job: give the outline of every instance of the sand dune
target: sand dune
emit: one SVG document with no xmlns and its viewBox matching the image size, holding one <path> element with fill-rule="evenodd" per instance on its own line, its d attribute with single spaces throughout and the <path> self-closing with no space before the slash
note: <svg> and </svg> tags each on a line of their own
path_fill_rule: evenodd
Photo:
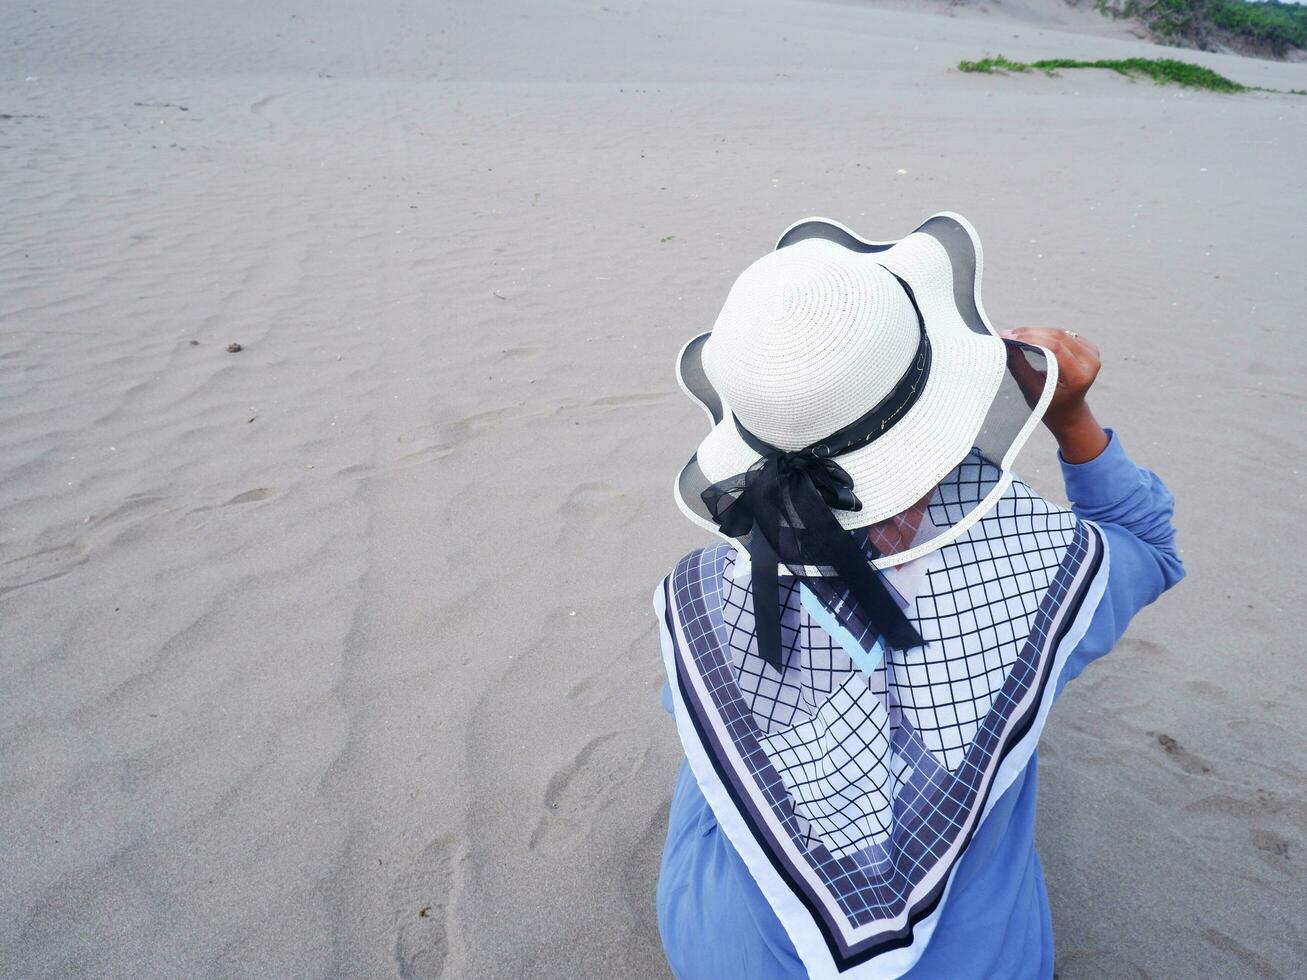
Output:
<svg viewBox="0 0 1307 980">
<path fill-rule="evenodd" d="M 8 8 L 0 128 L 0 395 L 0 841 L 0 974 L 9 977 L 665 977 L 651 901 L 678 747 L 662 708 L 650 589 L 675 559 L 704 539 L 675 512 L 668 486 L 703 425 L 670 373 L 675 349 L 711 322 L 732 278 L 798 216 L 827 213 L 875 237 L 895 237 L 945 207 L 971 217 L 987 243 L 986 302 L 997 322 L 1074 325 L 1105 349 L 1099 413 L 1175 488 L 1189 580 L 1065 697 L 1044 744 L 1041 844 L 1053 902 L 1060 977 L 1302 976 L 1307 747 L 1294 529 L 1303 522 L 1303 240 L 1307 99 L 1196 93 L 1094 73 L 991 78 L 954 71 L 960 58 L 1157 54 L 1120 24 L 1042 0 L 941 8 L 812 2 L 535 4 L 81 4 Z M 1185 52 L 1242 82 L 1307 89 L 1307 67 Z M 1023 474 L 1052 495 L 1061 492 L 1047 439 L 1028 449 Z"/>
</svg>

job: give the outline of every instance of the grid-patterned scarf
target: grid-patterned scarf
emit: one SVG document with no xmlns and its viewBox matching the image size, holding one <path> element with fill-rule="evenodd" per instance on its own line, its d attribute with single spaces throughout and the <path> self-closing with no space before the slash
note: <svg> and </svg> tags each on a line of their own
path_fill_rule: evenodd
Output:
<svg viewBox="0 0 1307 980">
<path fill-rule="evenodd" d="M 759 655 L 747 558 L 723 543 L 682 558 L 655 594 L 678 729 L 692 768 L 716 819 L 760 885 L 813 977 L 896 977 L 912 967 L 929 941 L 958 861 L 990 807 L 1024 770 L 1043 726 L 1065 658 L 1083 634 L 1102 593 L 1107 562 L 1098 530 L 1015 481 L 992 510 L 958 538 L 907 566 L 921 584 L 902 604 L 925 644 L 904 650 L 889 648 L 838 580 L 781 578 L 782 669 L 778 671 Z M 952 523 L 947 509 L 971 507 L 963 495 L 983 460 L 964 463 L 930 503 L 938 526 Z"/>
</svg>

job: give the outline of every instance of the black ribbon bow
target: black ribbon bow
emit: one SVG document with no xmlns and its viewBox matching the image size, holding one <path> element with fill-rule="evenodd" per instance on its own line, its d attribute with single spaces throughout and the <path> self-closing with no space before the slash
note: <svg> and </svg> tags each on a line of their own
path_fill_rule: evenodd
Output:
<svg viewBox="0 0 1307 980">
<path fill-rule="evenodd" d="M 785 564 L 796 577 L 803 577 L 801 566 L 827 566 L 843 579 L 853 597 L 891 646 L 902 650 L 924 642 L 886 587 L 882 574 L 872 566 L 850 534 L 843 529 L 831 510 L 859 511 L 863 507 L 853 491 L 854 481 L 833 457 L 873 443 L 908 411 L 922 393 L 931 364 L 931 349 L 921 310 L 909 285 L 895 274 L 916 311 L 920 333 L 919 346 L 911 364 L 889 394 L 864 415 L 827 438 L 802 449 L 787 452 L 764 442 L 731 416 L 742 439 L 762 457 L 745 472 L 709 486 L 700 495 L 723 534 L 733 538 L 745 538 L 752 567 L 752 593 L 759 654 L 778 671 L 785 669 L 781 653 L 778 564 Z"/>
<path fill-rule="evenodd" d="M 743 474 L 707 487 L 702 496 L 723 533 L 736 539 L 748 535 L 747 547 L 752 567 L 752 593 L 759 654 L 778 671 L 784 668 L 781 651 L 778 565 L 784 563 L 799 576 L 798 565 L 831 566 L 891 645 L 901 650 L 924 642 L 851 535 L 840 526 L 831 509 L 858 511 L 862 505 L 853 492 L 853 479 L 835 461 L 804 450 L 794 452 L 777 451 L 766 455 Z"/>
</svg>

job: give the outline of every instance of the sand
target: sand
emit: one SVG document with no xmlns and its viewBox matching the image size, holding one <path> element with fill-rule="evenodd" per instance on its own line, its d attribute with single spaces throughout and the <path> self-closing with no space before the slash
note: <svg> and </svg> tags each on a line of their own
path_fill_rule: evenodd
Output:
<svg viewBox="0 0 1307 980">
<path fill-rule="evenodd" d="M 663 709 L 651 590 L 678 556 L 708 540 L 677 514 L 669 482 L 704 430 L 701 413 L 675 389 L 671 359 L 685 338 L 711 325 L 731 280 L 795 218 L 824 213 L 875 237 L 894 238 L 942 208 L 967 214 L 986 242 L 986 302 L 996 323 L 1071 326 L 1098 341 L 1107 363 L 1093 402 L 1134 455 L 1170 481 L 1190 579 L 1138 619 L 1119 649 L 1068 690 L 1043 741 L 1040 841 L 1052 901 L 1060 977 L 1302 977 L 1307 956 L 1307 741 L 1298 530 L 1307 518 L 1303 369 L 1307 98 L 1183 91 L 1096 72 L 1011 77 L 959 74 L 959 58 L 1176 54 L 1132 38 L 1130 26 L 1044 0 L 969 8 L 909 0 L 890 7 L 805 0 L 456 4 L 55 2 L 4 10 L 0 139 L 0 817 L 0 975 L 7 977 L 664 977 L 652 898 L 679 744 Z M 1307 89 L 1307 66 L 1183 52 L 1245 83 Z M 1050 496 L 1062 493 L 1047 437 L 1027 449 L 1021 472 Z"/>
</svg>

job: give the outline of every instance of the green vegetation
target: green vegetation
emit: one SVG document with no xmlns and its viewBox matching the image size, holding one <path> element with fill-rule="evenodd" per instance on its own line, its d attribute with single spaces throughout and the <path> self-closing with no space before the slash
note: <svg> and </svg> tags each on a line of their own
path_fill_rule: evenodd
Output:
<svg viewBox="0 0 1307 980">
<path fill-rule="evenodd" d="M 1300 5 L 1281 3 L 1276 0 L 1267 2 L 1251 3 L 1240 0 L 1221 0 L 1212 4 L 1212 21 L 1217 27 L 1257 44 L 1266 46 L 1282 57 L 1290 47 L 1307 48 L 1307 9 Z"/>
<path fill-rule="evenodd" d="M 1031 65 L 1011 60 L 1001 55 L 988 58 L 977 61 L 963 61 L 959 63 L 959 69 L 964 72 L 992 73 L 996 71 L 1008 71 L 1025 72 L 1031 70 Z"/>
<path fill-rule="evenodd" d="M 959 69 L 966 72 L 1026 71 L 1039 70 L 1051 75 L 1059 69 L 1076 68 L 1096 68 L 1113 70 L 1128 77 L 1150 77 L 1160 84 L 1173 84 L 1222 92 L 1248 92 L 1247 87 L 1204 67 L 1172 59 L 1157 59 L 1139 58 L 1098 60 L 1090 61 L 1062 58 L 1046 59 L 1029 63 L 1017 62 L 1000 55 L 976 61 L 960 61 Z"/>
<path fill-rule="evenodd" d="M 1169 43 L 1190 45 L 1206 50 L 1216 41 L 1244 44 L 1282 57 L 1292 48 L 1307 48 L 1307 6 L 1274 0 L 1164 0 L 1098 0 L 1099 9 L 1114 16 L 1136 17 L 1143 21 L 1158 38 Z"/>
</svg>

